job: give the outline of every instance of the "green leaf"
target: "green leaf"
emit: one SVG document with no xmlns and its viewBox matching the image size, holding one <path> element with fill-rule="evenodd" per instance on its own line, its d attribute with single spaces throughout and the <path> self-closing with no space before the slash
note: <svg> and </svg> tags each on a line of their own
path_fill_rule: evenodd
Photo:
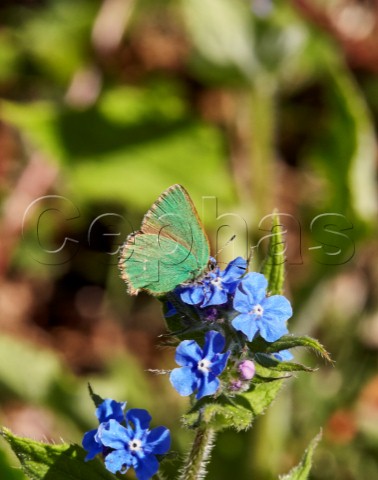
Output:
<svg viewBox="0 0 378 480">
<path fill-rule="evenodd" d="M 312 459 L 314 451 L 322 436 L 322 432 L 319 433 L 310 443 L 301 460 L 299 464 L 295 467 L 287 474 L 279 477 L 279 480 L 307 480 L 309 475 L 312 464 Z"/>
<path fill-rule="evenodd" d="M 21 463 L 22 469 L 30 480 L 116 480 L 115 476 L 106 471 L 104 466 L 98 459 L 88 462 L 83 461 L 87 453 L 82 448 L 77 445 L 64 444 L 53 445 L 15 436 L 7 429 L 2 429 L 1 434 L 9 444 Z"/>
<path fill-rule="evenodd" d="M 232 397 L 224 395 L 220 395 L 216 400 L 205 398 L 196 403 L 191 411 L 183 417 L 186 425 L 190 427 L 197 427 L 203 423 L 218 431 L 228 428 L 233 428 L 238 431 L 248 429 L 252 424 L 254 419 L 259 415 L 263 414 L 269 405 L 277 395 L 281 387 L 283 382 L 281 378 L 275 378 L 275 373 L 268 370 L 265 371 L 268 381 L 253 383 L 249 391 Z"/>
<path fill-rule="evenodd" d="M 268 291 L 273 295 L 283 293 L 283 289 L 285 270 L 285 243 L 282 232 L 282 225 L 280 224 L 279 215 L 274 213 L 270 238 L 267 256 L 260 271 L 268 279 Z"/>
<path fill-rule="evenodd" d="M 305 347 L 310 349 L 314 351 L 327 361 L 332 363 L 332 361 L 329 354 L 323 346 L 316 340 L 310 337 L 306 336 L 285 335 L 275 342 L 271 343 L 266 342 L 260 337 L 256 339 L 251 343 L 249 344 L 252 351 L 258 353 L 267 353 L 269 354 L 296 347 Z"/>
<path fill-rule="evenodd" d="M 266 382 L 258 384 L 252 384 L 251 390 L 239 396 L 245 399 L 248 403 L 252 411 L 254 417 L 255 417 L 264 413 L 266 409 L 275 398 L 277 395 L 283 384 L 283 379 L 274 379 L 274 376 L 272 374 L 271 379 L 275 381 Z"/>
</svg>

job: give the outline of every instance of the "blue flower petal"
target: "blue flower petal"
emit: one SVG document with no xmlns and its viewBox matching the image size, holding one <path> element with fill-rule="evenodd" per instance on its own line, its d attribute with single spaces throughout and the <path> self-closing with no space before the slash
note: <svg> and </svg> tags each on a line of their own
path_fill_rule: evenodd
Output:
<svg viewBox="0 0 378 480">
<path fill-rule="evenodd" d="M 249 341 L 252 341 L 259 329 L 259 325 L 255 320 L 255 316 L 243 313 L 234 318 L 231 323 L 236 330 L 240 331 L 246 335 Z"/>
<path fill-rule="evenodd" d="M 149 480 L 155 475 L 159 468 L 159 464 L 157 460 L 154 455 L 146 455 L 134 468 L 138 480 Z"/>
<path fill-rule="evenodd" d="M 203 397 L 203 396 L 212 395 L 218 390 L 220 383 L 219 379 L 215 377 L 210 380 L 209 381 L 209 377 L 203 376 L 200 382 L 200 385 L 198 391 L 196 395 L 196 399 L 199 399 Z"/>
<path fill-rule="evenodd" d="M 239 256 L 229 263 L 225 270 L 219 274 L 222 280 L 222 283 L 232 283 L 240 279 L 245 272 L 247 268 L 247 261 L 243 258 Z"/>
<path fill-rule="evenodd" d="M 144 450 L 146 453 L 159 454 L 165 454 L 170 448 L 171 442 L 170 431 L 165 427 L 161 426 L 153 429 L 148 433 Z"/>
<path fill-rule="evenodd" d="M 262 322 L 259 322 L 259 331 L 262 338 L 269 342 L 274 342 L 280 338 L 284 335 L 288 333 L 288 330 L 284 322 L 270 321 L 266 321 Z"/>
<path fill-rule="evenodd" d="M 202 355 L 202 351 L 197 342 L 193 340 L 183 340 L 178 346 L 176 350 L 175 359 L 178 365 L 185 366 L 189 365 L 193 366 L 197 364 L 203 357 Z"/>
<path fill-rule="evenodd" d="M 207 306 L 217 305 L 221 305 L 227 303 L 228 299 L 228 296 L 227 291 L 220 287 L 212 285 L 209 289 L 209 290 L 204 293 L 204 299 L 202 303 L 201 304 L 201 308 L 203 308 Z"/>
<path fill-rule="evenodd" d="M 237 289 L 236 290 L 233 302 L 233 306 L 235 310 L 243 314 L 248 314 L 251 310 L 251 304 L 248 296 L 241 287 L 241 283 L 239 283 L 239 285 Z"/>
<path fill-rule="evenodd" d="M 170 377 L 170 382 L 180 395 L 187 396 L 194 392 L 197 386 L 197 377 L 190 367 L 184 367 L 175 369 L 171 372 Z"/>
<path fill-rule="evenodd" d="M 85 458 L 85 461 L 92 460 L 97 454 L 102 453 L 103 448 L 101 444 L 97 442 L 95 437 L 97 433 L 97 429 L 92 430 L 85 433 L 82 441 L 82 445 L 84 449 L 89 452 Z"/>
<path fill-rule="evenodd" d="M 114 449 L 121 449 L 125 448 L 125 445 L 128 445 L 129 441 L 132 440 L 127 429 L 114 420 L 110 420 L 106 427 L 101 432 L 101 440 L 103 444 Z"/>
<path fill-rule="evenodd" d="M 105 459 L 105 463 L 106 469 L 115 474 L 117 471 L 122 471 L 123 474 L 128 467 L 132 466 L 133 462 L 133 459 L 131 454 L 125 450 L 116 450 L 111 452 L 107 455 Z"/>
<path fill-rule="evenodd" d="M 126 402 L 117 402 L 111 399 L 105 399 L 98 407 L 96 410 L 96 415 L 100 423 L 106 422 L 112 419 L 116 420 L 120 422 L 124 420 L 124 410 L 126 406 Z"/>
<path fill-rule="evenodd" d="M 249 302 L 251 306 L 259 304 L 264 300 L 266 295 L 266 291 L 268 284 L 267 280 L 264 275 L 256 272 L 252 272 L 247 274 L 240 283 L 240 288 L 245 292 L 248 297 Z"/>
<path fill-rule="evenodd" d="M 199 305 L 204 299 L 204 294 L 202 285 L 199 285 L 195 284 L 192 286 L 184 287 L 179 294 L 182 301 L 187 304 L 192 305 Z"/>
<path fill-rule="evenodd" d="M 213 330 L 207 332 L 205 336 L 205 344 L 203 350 L 202 358 L 208 358 L 211 360 L 213 356 L 217 353 L 221 352 L 224 348 L 225 344 L 225 339 L 222 334 Z"/>
<path fill-rule="evenodd" d="M 226 353 L 222 354 L 217 354 L 215 358 L 212 361 L 211 371 L 212 375 L 217 376 L 221 373 L 222 373 L 226 366 L 228 359 L 229 356 L 231 352 L 227 351 Z"/>
<path fill-rule="evenodd" d="M 284 321 L 288 320 L 292 315 L 292 308 L 290 303 L 284 296 L 280 295 L 272 295 L 274 296 L 267 297 L 264 301 L 262 305 L 264 309 L 264 317 L 273 318 L 280 319 L 278 320 Z"/>
<path fill-rule="evenodd" d="M 140 438 L 144 430 L 148 429 L 150 423 L 152 418 L 148 411 L 144 409 L 129 409 L 126 414 L 126 419 L 134 425 L 135 435 L 136 438 Z"/>
</svg>

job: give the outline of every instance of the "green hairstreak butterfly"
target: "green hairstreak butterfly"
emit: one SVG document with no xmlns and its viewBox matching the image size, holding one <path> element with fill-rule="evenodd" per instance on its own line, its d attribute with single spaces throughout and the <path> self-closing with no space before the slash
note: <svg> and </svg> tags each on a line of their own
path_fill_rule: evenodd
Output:
<svg viewBox="0 0 378 480">
<path fill-rule="evenodd" d="M 129 235 L 123 247 L 119 265 L 122 277 L 128 285 L 128 290 L 131 295 L 136 295 L 141 288 L 154 295 L 162 295 L 171 291 L 180 284 L 191 281 L 201 276 L 208 269 L 210 251 L 208 240 L 201 223 L 194 205 L 187 191 L 180 185 L 176 184 L 165 190 L 144 216 L 140 230 Z"/>
</svg>

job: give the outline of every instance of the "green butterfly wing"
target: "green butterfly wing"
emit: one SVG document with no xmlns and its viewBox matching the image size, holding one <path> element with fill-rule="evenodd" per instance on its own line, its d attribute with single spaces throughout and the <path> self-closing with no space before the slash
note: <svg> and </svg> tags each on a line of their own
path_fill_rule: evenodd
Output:
<svg viewBox="0 0 378 480">
<path fill-rule="evenodd" d="M 155 295 L 160 295 L 170 291 L 180 284 L 198 277 L 205 271 L 208 264 L 210 252 L 208 241 L 193 203 L 185 189 L 179 185 L 173 185 L 163 193 L 146 214 L 143 220 L 140 231 L 129 236 L 123 248 L 120 264 L 122 278 L 127 282 L 130 294 L 137 294 L 139 289 L 143 289 Z"/>
</svg>

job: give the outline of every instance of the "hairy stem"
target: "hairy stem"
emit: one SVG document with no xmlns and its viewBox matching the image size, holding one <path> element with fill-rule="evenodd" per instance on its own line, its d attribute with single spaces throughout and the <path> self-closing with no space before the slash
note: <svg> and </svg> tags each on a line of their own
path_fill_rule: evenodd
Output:
<svg viewBox="0 0 378 480">
<path fill-rule="evenodd" d="M 196 433 L 191 450 L 187 457 L 179 478 L 179 480 L 200 480 L 205 478 L 207 472 L 206 468 L 209 461 L 211 452 L 214 445 L 215 432 L 212 428 L 199 428 Z"/>
</svg>

